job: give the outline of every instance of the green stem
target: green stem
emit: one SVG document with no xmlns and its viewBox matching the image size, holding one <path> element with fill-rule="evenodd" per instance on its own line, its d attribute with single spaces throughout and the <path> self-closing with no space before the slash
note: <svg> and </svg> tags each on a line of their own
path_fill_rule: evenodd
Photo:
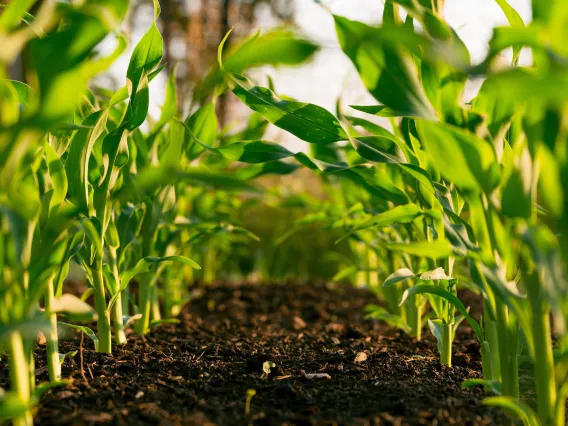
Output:
<svg viewBox="0 0 568 426">
<path fill-rule="evenodd" d="M 511 396 L 517 399 L 519 398 L 519 388 L 518 365 L 518 356 L 519 334 L 519 324 L 516 318 L 512 312 L 509 312 L 508 331 L 508 349 L 507 353 L 508 357 L 509 392 Z"/>
<path fill-rule="evenodd" d="M 122 292 L 121 299 L 122 307 L 122 311 L 123 315 L 130 315 L 129 303 L 131 296 L 130 291 L 127 286 L 127 288 Z"/>
<path fill-rule="evenodd" d="M 50 277 L 47 284 L 45 299 L 45 308 L 50 324 L 49 332 L 46 338 L 47 344 L 46 349 L 49 377 L 51 382 L 56 382 L 61 380 L 61 365 L 59 360 L 58 341 L 57 314 L 52 312 L 55 299 L 55 292 L 53 280 L 53 277 Z"/>
<path fill-rule="evenodd" d="M 491 319 L 490 314 L 490 307 L 487 301 L 484 301 L 484 325 L 485 337 L 489 347 L 489 352 L 491 359 L 492 378 L 495 380 L 501 380 L 501 372 L 499 352 L 499 339 L 497 331 L 497 324 L 495 320 Z"/>
<path fill-rule="evenodd" d="M 494 380 L 496 379 L 494 375 L 493 366 L 493 361 L 489 341 L 485 341 L 481 343 L 482 368 L 483 379 L 488 380 Z"/>
<path fill-rule="evenodd" d="M 98 316 L 97 324 L 98 336 L 99 341 L 97 351 L 104 353 L 112 353 L 112 344 L 110 315 L 107 309 L 102 264 L 102 256 L 98 253 L 95 258 L 95 264 L 92 270 L 93 284 L 95 304 L 95 309 Z"/>
<path fill-rule="evenodd" d="M 8 346 L 9 356 L 9 370 L 12 390 L 17 394 L 21 402 L 26 405 L 31 405 L 31 392 L 29 384 L 29 367 L 21 334 L 17 331 L 12 331 L 9 336 L 9 342 Z M 11 420 L 14 426 L 33 426 L 32 412 L 28 410 L 20 416 Z"/>
<path fill-rule="evenodd" d="M 115 247 L 108 247 L 108 258 L 111 271 L 114 277 L 115 285 L 114 291 L 119 294 L 112 308 L 113 324 L 114 326 L 115 342 L 119 345 L 125 344 L 127 340 L 126 337 L 123 322 L 123 312 L 122 293 L 120 290 L 120 276 L 118 268 L 117 255 Z"/>
<path fill-rule="evenodd" d="M 115 339 L 116 344 L 121 345 L 126 344 L 127 340 L 123 323 L 123 307 L 121 299 L 122 295 L 119 295 L 116 302 L 113 306 L 112 311 L 114 327 Z"/>
<path fill-rule="evenodd" d="M 139 302 L 138 304 L 139 312 L 143 316 L 135 323 L 135 329 L 136 333 L 142 335 L 147 333 L 149 329 L 151 306 L 151 279 L 149 274 L 143 274 L 139 276 Z"/>
<path fill-rule="evenodd" d="M 516 321 L 509 319 L 509 314 L 508 309 L 504 303 L 496 303 L 497 329 L 497 333 L 499 341 L 499 356 L 501 371 L 501 376 L 503 395 L 515 398 L 518 398 L 518 364 L 516 358 L 516 350 L 518 342 L 518 331 L 514 332 Z"/>
<path fill-rule="evenodd" d="M 152 319 L 155 320 L 160 320 L 162 317 L 159 303 L 158 288 L 156 284 L 154 284 L 151 288 L 151 303 Z"/>
<path fill-rule="evenodd" d="M 556 401 L 556 389 L 554 377 L 554 364 L 551 335 L 549 319 L 550 308 L 546 306 L 533 307 L 532 329 L 534 341 L 535 353 L 535 375 L 536 385 L 537 407 L 538 416 L 543 426 L 562 426 L 555 421 L 554 416 Z"/>
<path fill-rule="evenodd" d="M 368 258 L 369 280 L 369 284 L 370 288 L 375 289 L 379 287 L 378 275 L 376 272 L 378 268 L 378 261 L 377 254 L 374 249 L 368 249 Z"/>
<path fill-rule="evenodd" d="M 409 334 L 419 340 L 421 339 L 422 327 L 422 307 L 418 303 L 418 298 L 415 294 L 414 296 L 410 296 L 406 302 L 403 306 L 403 310 L 405 311 L 405 315 L 406 323 L 410 326 L 411 330 Z"/>
<path fill-rule="evenodd" d="M 442 324 L 442 338 L 440 344 L 440 362 L 450 367 L 452 366 L 452 330 L 453 324 Z"/>
</svg>

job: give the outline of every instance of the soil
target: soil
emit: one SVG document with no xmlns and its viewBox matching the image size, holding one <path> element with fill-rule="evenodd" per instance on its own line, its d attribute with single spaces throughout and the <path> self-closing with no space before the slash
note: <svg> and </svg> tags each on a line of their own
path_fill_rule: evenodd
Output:
<svg viewBox="0 0 568 426">
<path fill-rule="evenodd" d="M 82 355 L 78 354 L 64 363 L 63 375 L 72 382 L 65 387 L 50 389 L 42 396 L 36 415 L 36 424 L 81 425 L 89 424 L 136 425 L 499 425 L 509 423 L 499 410 L 482 405 L 483 391 L 477 388 L 461 389 L 464 380 L 481 376 L 479 347 L 470 328 L 461 325 L 453 349 L 455 367 L 449 368 L 439 363 L 434 339 L 425 331 L 423 340 L 418 341 L 379 322 L 363 319 L 364 305 L 377 302 L 370 292 L 350 287 L 339 287 L 288 285 L 219 285 L 200 290 L 181 313 L 179 324 L 163 324 L 144 337 L 130 335 L 127 345 L 115 348 L 113 355 L 95 354 L 91 340 L 84 339 Z M 44 347 L 40 347 L 37 353 L 38 381 L 47 381 Z M 61 353 L 79 349 L 79 339 L 61 343 Z M 7 386 L 6 365 L 0 363 L 0 386 Z M 262 374 L 265 361 L 272 361 L 275 365 L 267 376 Z M 246 413 L 247 390 L 256 391 L 250 402 L 250 414 Z"/>
</svg>

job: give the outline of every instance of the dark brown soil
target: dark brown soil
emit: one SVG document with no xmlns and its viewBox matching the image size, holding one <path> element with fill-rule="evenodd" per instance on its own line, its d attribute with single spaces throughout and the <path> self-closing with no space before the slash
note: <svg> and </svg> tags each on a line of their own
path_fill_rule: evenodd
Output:
<svg viewBox="0 0 568 426">
<path fill-rule="evenodd" d="M 37 412 L 37 424 L 196 425 L 409 425 L 502 425 L 508 423 L 500 411 L 482 406 L 483 392 L 479 389 L 461 389 L 461 383 L 466 379 L 480 376 L 479 350 L 470 329 L 462 327 L 454 346 L 454 368 L 447 368 L 438 362 L 435 340 L 427 335 L 419 342 L 383 324 L 362 319 L 364 306 L 375 301 L 369 292 L 346 287 L 331 289 L 321 286 L 238 286 L 216 285 L 200 292 L 183 311 L 178 325 L 162 325 L 145 338 L 132 335 L 125 347 L 117 348 L 112 356 L 94 353 L 90 340 L 85 339 L 83 355 L 85 382 L 81 374 L 79 354 L 65 362 L 63 374 L 73 382 L 66 387 L 51 389 L 44 394 Z M 38 353 L 39 380 L 46 381 L 43 347 Z M 245 413 L 246 394 L 249 388 L 257 391 L 250 404 L 250 416 Z M 77 349 L 79 341 L 61 342 L 62 352 Z M 264 361 L 276 363 L 268 378 L 262 377 Z M 7 384 L 5 365 L 0 364 L 0 386 Z M 330 378 L 310 379 L 305 376 L 314 373 L 326 373 Z"/>
</svg>

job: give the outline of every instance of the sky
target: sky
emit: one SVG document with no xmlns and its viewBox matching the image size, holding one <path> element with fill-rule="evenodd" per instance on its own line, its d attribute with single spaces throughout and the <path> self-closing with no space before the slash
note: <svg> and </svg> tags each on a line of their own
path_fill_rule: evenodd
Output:
<svg viewBox="0 0 568 426">
<path fill-rule="evenodd" d="M 341 97 L 342 105 L 377 103 L 367 93 L 350 61 L 341 51 L 338 44 L 331 15 L 313 0 L 295 0 L 296 10 L 295 21 L 305 37 L 318 43 L 322 47 L 312 60 L 300 67 L 263 68 L 248 73 L 260 83 L 266 82 L 265 74 L 269 74 L 273 79 L 278 93 L 322 106 L 333 111 L 338 98 Z M 446 18 L 469 49 L 473 63 L 478 63 L 484 58 L 493 27 L 507 24 L 507 20 L 495 0 L 446 0 L 445 13 Z M 379 24 L 384 2 L 380 0 L 321 0 L 333 13 L 370 24 Z M 163 73 L 150 84 L 151 116 L 158 116 L 164 96 L 164 87 L 167 76 Z M 272 140 L 283 140 L 287 147 L 298 150 L 302 149 L 302 143 L 278 129 L 271 129 L 266 138 Z M 515 8 L 526 22 L 531 21 L 530 0 L 508 0 L 510 5 Z M 120 81 L 127 66 L 130 52 L 126 52 L 113 66 L 109 72 Z M 138 40 L 149 26 L 152 20 L 151 15 L 146 19 L 139 19 L 132 32 L 134 40 Z M 261 28 L 266 29 L 278 23 L 272 20 L 268 11 L 261 9 L 258 13 L 258 20 Z M 470 91 L 476 90 L 474 84 Z"/>
</svg>

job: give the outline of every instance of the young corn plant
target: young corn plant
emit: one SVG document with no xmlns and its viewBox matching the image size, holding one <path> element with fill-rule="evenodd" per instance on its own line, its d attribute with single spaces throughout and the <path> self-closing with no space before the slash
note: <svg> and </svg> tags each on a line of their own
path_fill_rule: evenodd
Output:
<svg viewBox="0 0 568 426">
<path fill-rule="evenodd" d="M 34 360 L 35 339 L 39 331 L 46 336 L 49 374 L 52 386 L 60 383 L 60 362 L 57 347 L 57 314 L 64 313 L 73 320 L 93 318 L 91 309 L 74 296 L 62 295 L 61 281 L 77 239 L 72 236 L 75 228 L 73 208 L 65 204 L 67 182 L 61 158 L 64 148 L 58 145 L 59 139 L 49 137 L 48 132 L 54 133 L 73 120 L 73 112 L 80 102 L 89 80 L 109 65 L 108 58 L 96 58 L 94 47 L 119 24 L 126 11 L 127 2 L 96 2 L 101 13 L 93 14 L 92 2 L 87 1 L 74 6 L 44 2 L 33 16 L 27 12 L 35 2 L 13 2 L 3 8 L 0 18 L 0 41 L 4 47 L 0 60 L 1 113 L 0 124 L 0 264 L 0 297 L 2 306 L 0 339 L 9 356 L 11 389 L 0 401 L 0 413 L 17 425 L 32 425 L 31 410 L 45 386 L 36 388 Z M 30 85 L 7 79 L 7 70 L 19 55 L 29 56 Z M 57 54 L 59 61 L 51 60 Z M 43 301 L 44 313 L 39 307 Z"/>
</svg>

